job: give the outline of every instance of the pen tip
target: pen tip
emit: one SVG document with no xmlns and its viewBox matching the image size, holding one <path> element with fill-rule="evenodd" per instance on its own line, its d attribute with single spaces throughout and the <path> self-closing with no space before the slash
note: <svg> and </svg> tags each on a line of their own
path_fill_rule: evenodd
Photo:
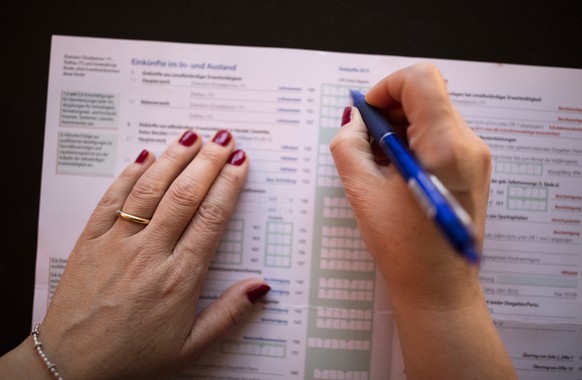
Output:
<svg viewBox="0 0 582 380">
<path fill-rule="evenodd" d="M 359 98 L 359 97 L 363 97 L 362 93 L 357 90 L 351 89 L 350 90 L 350 94 L 353 100 L 354 99 Z"/>
</svg>

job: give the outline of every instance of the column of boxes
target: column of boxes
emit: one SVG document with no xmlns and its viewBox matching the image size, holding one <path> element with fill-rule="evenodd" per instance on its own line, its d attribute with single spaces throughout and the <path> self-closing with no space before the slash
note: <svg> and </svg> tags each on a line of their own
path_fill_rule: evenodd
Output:
<svg viewBox="0 0 582 380">
<path fill-rule="evenodd" d="M 214 263 L 241 264 L 242 262 L 243 250 L 244 220 L 234 219 L 228 225 L 220 242 L 214 258 Z"/>
<path fill-rule="evenodd" d="M 329 270 L 335 270 L 359 272 L 375 272 L 375 266 L 372 258 L 366 248 L 357 228 L 345 227 L 333 227 L 323 226 L 322 231 L 320 262 L 320 269 Z"/>
<path fill-rule="evenodd" d="M 317 184 L 320 187 L 332 187 L 341 188 L 342 184 L 336 169 L 335 164 L 331 155 L 328 144 L 319 144 L 318 161 Z"/>
<path fill-rule="evenodd" d="M 351 103 L 350 88 L 349 86 L 342 86 L 326 84 L 323 84 L 321 89 L 320 116 L 320 127 L 329 128 L 340 128 L 343 109 Z"/>
<path fill-rule="evenodd" d="M 265 253 L 265 265 L 269 267 L 282 267 L 287 268 L 291 267 L 292 247 L 293 227 L 292 223 L 284 222 L 268 222 L 267 225 L 266 248 Z"/>
</svg>

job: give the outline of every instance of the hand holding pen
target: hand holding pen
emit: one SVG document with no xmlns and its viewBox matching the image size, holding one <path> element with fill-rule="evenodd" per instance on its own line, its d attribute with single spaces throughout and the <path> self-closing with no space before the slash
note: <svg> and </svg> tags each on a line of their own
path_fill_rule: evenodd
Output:
<svg viewBox="0 0 582 380">
<path fill-rule="evenodd" d="M 367 92 L 365 101 L 376 109 L 391 125 L 389 133 L 376 131 L 369 115 L 363 116 L 357 107 L 346 107 L 341 128 L 329 147 L 362 236 L 388 286 L 403 349 L 408 378 L 430 378 L 431 374 L 447 374 L 447 378 L 469 378 L 472 370 L 487 375 L 491 371 L 502 371 L 482 378 L 511 378 L 511 364 L 491 320 L 478 278 L 479 265 L 472 265 L 482 245 L 491 167 L 489 148 L 468 126 L 450 101 L 444 80 L 436 67 L 430 64 L 419 64 L 396 72 L 382 80 Z M 431 186 L 435 184 L 429 175 L 435 175 L 444 184 L 435 186 L 439 196 L 449 191 L 452 195 L 442 197 L 443 203 L 450 205 L 453 198 L 460 204 L 444 212 L 456 217 L 455 207 L 465 209 L 473 224 L 469 228 L 461 217 L 452 224 L 469 235 L 456 241 L 445 233 L 450 226 L 444 227 L 427 214 L 427 207 L 440 207 L 432 194 L 423 194 L 426 203 L 422 207 L 413 194 L 423 180 L 420 175 L 426 175 Z M 371 139 L 384 148 L 383 154 L 406 149 L 391 156 L 389 165 L 371 143 Z M 486 367 L 478 360 L 493 357 L 503 365 Z M 396 134 L 406 138 L 410 152 L 396 139 L 388 143 Z M 354 105 L 364 109 L 361 102 L 355 100 Z M 418 183 L 410 185 L 411 178 Z"/>
<path fill-rule="evenodd" d="M 468 282 L 463 276 L 474 278 L 479 266 L 468 264 L 466 260 L 450 242 L 416 199 L 403 176 L 394 164 L 386 164 L 385 154 L 369 143 L 373 139 L 357 107 L 347 108 L 349 122 L 341 128 L 331 144 L 330 149 L 366 246 L 391 284 L 393 278 L 398 279 L 393 286 L 406 285 L 406 292 L 412 292 L 417 285 L 438 278 L 439 284 L 434 284 L 433 289 L 442 288 L 442 283 L 455 284 Z M 437 177 L 472 219 L 474 244 L 478 251 L 482 245 L 490 174 L 490 155 L 488 146 L 470 129 L 450 101 L 444 81 L 437 69 L 427 64 L 396 72 L 381 81 L 367 92 L 366 101 L 382 113 L 400 137 L 407 139 L 409 149 L 425 171 Z"/>
<path fill-rule="evenodd" d="M 363 94 L 352 89 L 353 106 L 358 109 L 368 130 L 375 141 L 390 161 L 402 176 L 411 192 L 416 198 L 419 204 L 425 211 L 428 217 L 432 218 L 443 234 L 458 252 L 470 262 L 475 263 L 479 261 L 479 255 L 475 245 L 474 233 L 471 218 L 450 193 L 438 178 L 426 171 L 418 162 L 414 156 L 397 135 L 396 131 L 387 118 L 382 115 L 380 110 L 368 104 Z"/>
</svg>

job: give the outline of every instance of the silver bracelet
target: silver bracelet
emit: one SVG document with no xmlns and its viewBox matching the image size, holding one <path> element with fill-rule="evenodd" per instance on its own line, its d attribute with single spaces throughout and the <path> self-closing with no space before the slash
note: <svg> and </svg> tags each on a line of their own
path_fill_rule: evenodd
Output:
<svg viewBox="0 0 582 380">
<path fill-rule="evenodd" d="M 39 338 L 39 329 L 40 323 L 37 323 L 31 333 L 34 343 L 34 347 L 37 352 L 47 367 L 49 371 L 56 379 L 63 380 L 63 379 L 58 372 L 54 363 L 50 362 L 42 349 L 42 344 Z"/>
</svg>

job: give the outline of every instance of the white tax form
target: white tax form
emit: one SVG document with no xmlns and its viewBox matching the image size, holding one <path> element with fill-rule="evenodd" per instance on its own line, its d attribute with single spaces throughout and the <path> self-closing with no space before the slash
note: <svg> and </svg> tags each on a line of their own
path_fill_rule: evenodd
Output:
<svg viewBox="0 0 582 380">
<path fill-rule="evenodd" d="M 54 36 L 52 41 L 46 118 L 33 323 L 41 322 L 71 250 L 96 203 L 117 174 L 145 148 L 159 155 L 168 143 L 190 127 L 208 140 L 219 129 L 229 129 L 251 159 L 251 170 L 237 209 L 216 253 L 201 300 L 201 308 L 216 298 L 227 285 L 251 275 L 265 276 L 273 289 L 241 326 L 217 344 L 178 378 L 215 379 L 406 379 L 390 302 L 376 268 L 363 244 L 327 147 L 339 127 L 343 108 L 350 103 L 349 89 L 366 90 L 390 72 L 420 61 L 433 61 L 446 77 L 451 98 L 474 131 L 492 147 L 493 167 L 481 279 L 488 305 L 521 379 L 582 379 L 581 235 L 582 205 L 582 70 L 432 59 L 271 48 L 259 48 Z"/>
</svg>

